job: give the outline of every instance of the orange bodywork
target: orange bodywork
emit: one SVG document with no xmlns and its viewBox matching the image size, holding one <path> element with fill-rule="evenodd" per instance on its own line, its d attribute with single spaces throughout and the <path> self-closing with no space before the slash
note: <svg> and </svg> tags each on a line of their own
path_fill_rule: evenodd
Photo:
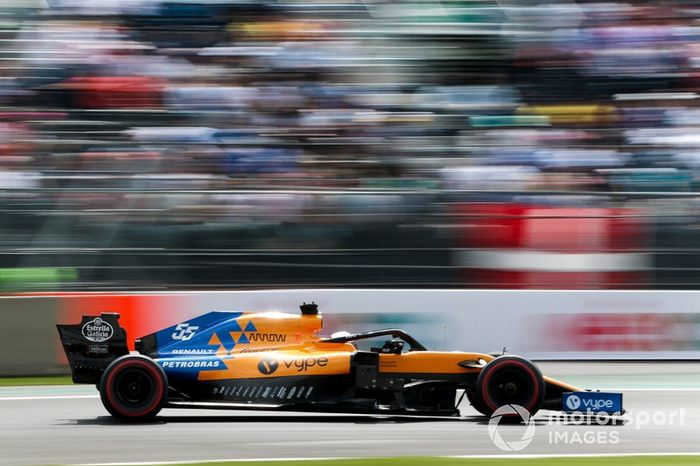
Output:
<svg viewBox="0 0 700 466">
<path fill-rule="evenodd" d="M 330 344 L 325 346 L 335 346 L 339 348 L 320 348 L 311 346 L 289 347 L 284 349 L 261 352 L 243 352 L 222 358 L 226 367 L 224 370 L 199 372 L 199 380 L 205 381 L 284 377 L 300 375 L 338 375 L 351 373 L 351 357 L 355 350 L 351 345 L 344 344 L 340 345 Z"/>
<path fill-rule="evenodd" d="M 229 332 L 231 338 L 237 343 L 233 349 L 227 349 L 215 332 L 208 343 L 218 347 L 215 353 L 226 366 L 220 370 L 201 371 L 198 375 L 199 381 L 216 381 L 246 379 L 262 379 L 295 376 L 314 376 L 351 374 L 351 360 L 358 350 L 352 343 L 328 343 L 318 335 L 322 328 L 322 315 L 298 315 L 274 312 L 259 313 L 244 313 L 236 320 L 241 331 Z M 411 351 L 401 354 L 379 354 L 379 374 L 423 374 L 428 375 L 451 374 L 478 374 L 486 363 L 495 358 L 489 354 L 466 352 Z M 555 386 L 562 391 L 576 391 L 580 389 L 545 376 L 547 386 Z"/>
<path fill-rule="evenodd" d="M 417 352 L 410 352 L 402 354 L 381 354 L 379 358 L 379 371 L 382 373 L 408 373 L 415 374 L 440 373 L 449 374 L 471 372 L 479 372 L 481 368 L 475 367 L 466 367 L 458 365 L 460 362 L 469 361 L 476 363 L 480 361 L 487 362 L 495 358 L 486 354 L 474 353 L 452 352 L 421 351 Z"/>
</svg>

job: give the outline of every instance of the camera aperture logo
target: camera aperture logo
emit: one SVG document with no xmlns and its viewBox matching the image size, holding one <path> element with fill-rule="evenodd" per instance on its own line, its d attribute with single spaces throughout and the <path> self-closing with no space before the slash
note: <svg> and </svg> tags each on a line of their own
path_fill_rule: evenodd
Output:
<svg viewBox="0 0 700 466">
<path fill-rule="evenodd" d="M 532 441 L 535 435 L 536 428 L 534 420 L 526 408 L 515 404 L 501 406 L 495 411 L 489 421 L 488 430 L 489 435 L 495 446 L 504 451 L 520 451 L 527 447 Z M 505 440 L 501 434 L 505 430 L 501 423 L 504 417 L 511 418 L 520 416 L 522 424 L 507 426 L 514 429 L 524 429 L 522 434 L 520 440 Z"/>
</svg>

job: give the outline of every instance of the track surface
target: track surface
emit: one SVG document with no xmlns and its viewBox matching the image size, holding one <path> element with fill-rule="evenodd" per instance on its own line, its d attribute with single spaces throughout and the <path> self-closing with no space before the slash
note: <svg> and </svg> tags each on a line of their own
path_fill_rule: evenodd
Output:
<svg viewBox="0 0 700 466">
<path fill-rule="evenodd" d="M 70 464 L 163 461 L 182 461 L 207 459 L 429 455 L 497 455 L 505 453 L 493 445 L 488 432 L 488 423 L 468 406 L 463 410 L 461 419 L 435 419 L 399 417 L 281 413 L 240 411 L 164 410 L 155 425 L 122 425 L 109 418 L 93 387 L 0 388 L 0 465 L 31 464 Z M 634 420 L 624 425 L 574 425 L 570 419 L 568 425 L 555 425 L 544 411 L 536 416 L 536 431 L 532 443 L 518 454 L 639 453 L 700 452 L 700 387 L 693 378 L 700 370 L 700 364 L 629 365 L 613 364 L 580 365 L 574 370 L 571 365 L 540 365 L 545 373 L 575 377 L 583 371 L 590 374 L 591 379 L 612 374 L 628 385 L 624 402 Z M 643 411 L 653 416 L 656 410 L 667 416 L 676 411 L 674 423 L 634 425 Z M 523 426 L 499 426 L 499 432 L 505 440 L 519 440 L 524 432 Z M 569 437 L 554 442 L 555 432 Z M 649 388 L 655 380 L 660 389 Z M 610 443 L 617 435 L 619 442 Z"/>
</svg>

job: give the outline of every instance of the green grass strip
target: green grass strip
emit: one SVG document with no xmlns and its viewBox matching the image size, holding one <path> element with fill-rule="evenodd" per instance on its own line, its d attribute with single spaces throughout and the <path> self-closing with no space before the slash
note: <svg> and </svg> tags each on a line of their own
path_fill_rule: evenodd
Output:
<svg viewBox="0 0 700 466">
<path fill-rule="evenodd" d="M 580 457 L 526 458 L 460 458 L 426 457 L 367 458 L 330 460 L 263 461 L 247 462 L 192 463 L 192 466 L 298 466 L 304 465 L 315 466 L 457 466 L 581 466 L 623 465 L 645 466 L 668 465 L 673 466 L 700 465 L 700 456 L 638 456 Z"/>
<path fill-rule="evenodd" d="M 0 387 L 21 386 L 31 386 L 54 385 L 69 385 L 73 383 L 70 376 L 32 376 L 30 377 L 0 377 Z"/>
</svg>

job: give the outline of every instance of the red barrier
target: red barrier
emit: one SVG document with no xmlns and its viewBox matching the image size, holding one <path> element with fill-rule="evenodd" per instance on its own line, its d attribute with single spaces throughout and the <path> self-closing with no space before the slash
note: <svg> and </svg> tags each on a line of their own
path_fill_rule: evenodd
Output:
<svg viewBox="0 0 700 466">
<path fill-rule="evenodd" d="M 539 332 L 542 336 L 542 351 L 596 352 L 604 354 L 611 352 L 645 352 L 686 351 L 697 350 L 697 333 L 698 320 L 697 315 L 690 313 L 586 313 L 582 314 L 549 314 L 536 317 L 534 321 L 539 327 Z"/>
<path fill-rule="evenodd" d="M 645 270 L 649 265 L 649 257 L 641 251 L 647 242 L 647 228 L 639 210 L 616 208 L 575 208 L 495 203 L 459 204 L 454 207 L 462 226 L 459 245 L 463 248 L 456 253 L 455 262 L 465 268 L 464 277 L 470 286 L 489 288 L 587 289 L 644 286 L 648 282 Z"/>
<path fill-rule="evenodd" d="M 115 312 L 121 315 L 120 324 L 127 332 L 127 338 L 130 350 L 134 350 L 133 345 L 134 339 L 143 336 L 161 329 L 165 326 L 176 323 L 181 314 L 175 311 L 187 306 L 191 298 L 187 295 L 145 295 L 135 294 L 131 295 L 109 294 L 78 294 L 63 294 L 59 302 L 59 317 L 58 322 L 69 323 L 79 322 L 83 315 L 98 315 L 104 312 Z M 66 359 L 61 354 L 62 362 Z"/>
</svg>

